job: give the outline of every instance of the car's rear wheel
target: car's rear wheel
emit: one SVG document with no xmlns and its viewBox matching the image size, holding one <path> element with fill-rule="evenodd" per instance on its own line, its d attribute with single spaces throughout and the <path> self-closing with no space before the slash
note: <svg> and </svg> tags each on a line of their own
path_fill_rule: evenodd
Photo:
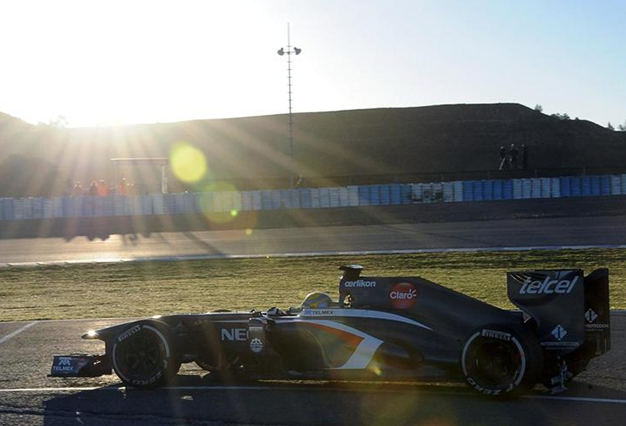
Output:
<svg viewBox="0 0 626 426">
<path fill-rule="evenodd" d="M 155 321 L 143 321 L 131 325 L 116 336 L 113 345 L 111 355 L 114 370 L 124 384 L 139 388 L 153 388 L 173 379 L 178 371 L 181 363 L 177 356 L 172 330 L 165 324 Z"/>
<path fill-rule="evenodd" d="M 538 382 L 543 366 L 543 354 L 537 338 L 529 332 L 515 332 L 507 328 L 499 326 L 485 326 L 477 330 L 468 337 L 464 344 L 461 359 L 463 373 L 468 384 L 482 394 L 494 397 L 516 397 L 532 388 Z"/>
</svg>

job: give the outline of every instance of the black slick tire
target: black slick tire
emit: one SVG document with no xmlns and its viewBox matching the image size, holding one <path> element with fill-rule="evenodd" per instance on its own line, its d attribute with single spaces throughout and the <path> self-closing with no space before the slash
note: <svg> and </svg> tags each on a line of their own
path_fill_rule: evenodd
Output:
<svg viewBox="0 0 626 426">
<path fill-rule="evenodd" d="M 115 372 L 125 385 L 137 388 L 152 388 L 157 387 L 173 379 L 178 371 L 181 363 L 177 355 L 174 336 L 169 326 L 159 321 L 148 320 L 138 322 L 130 325 L 116 336 L 113 342 L 111 353 L 112 366 Z"/>
<path fill-rule="evenodd" d="M 474 389 L 483 395 L 496 398 L 515 398 L 533 388 L 539 379 L 543 368 L 543 354 L 538 339 L 530 332 L 523 329 L 514 331 L 509 328 L 497 325 L 487 325 L 476 330 L 466 339 L 462 347 L 461 360 L 462 371 L 466 381 Z"/>
</svg>

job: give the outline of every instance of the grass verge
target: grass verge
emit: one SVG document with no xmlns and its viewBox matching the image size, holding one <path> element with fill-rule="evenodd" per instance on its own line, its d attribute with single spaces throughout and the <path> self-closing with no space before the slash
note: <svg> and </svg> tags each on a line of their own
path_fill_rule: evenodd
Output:
<svg viewBox="0 0 626 426">
<path fill-rule="evenodd" d="M 0 321 L 82 318 L 128 317 L 187 312 L 203 312 L 221 308 L 239 310 L 266 309 L 272 306 L 286 307 L 299 304 L 309 291 L 327 291 L 336 298 L 340 264 L 359 263 L 366 267 L 365 275 L 394 276 L 420 276 L 500 307 L 513 308 L 506 296 L 506 271 L 527 269 L 582 268 L 587 274 L 597 267 L 609 267 L 611 275 L 611 308 L 626 308 L 626 249 L 595 249 L 586 250 L 462 253 L 291 258 L 241 259 L 171 262 L 143 262 L 0 269 Z"/>
</svg>

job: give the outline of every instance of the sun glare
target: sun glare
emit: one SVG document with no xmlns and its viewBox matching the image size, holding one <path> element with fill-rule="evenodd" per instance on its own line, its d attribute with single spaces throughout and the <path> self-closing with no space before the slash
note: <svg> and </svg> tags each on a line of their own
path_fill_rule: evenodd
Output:
<svg viewBox="0 0 626 426">
<path fill-rule="evenodd" d="M 170 152 L 170 163 L 173 174 L 181 181 L 187 183 L 196 183 L 200 181 L 206 176 L 208 169 L 206 157 L 202 151 L 194 146 L 186 142 L 177 142 L 172 148 Z"/>
</svg>

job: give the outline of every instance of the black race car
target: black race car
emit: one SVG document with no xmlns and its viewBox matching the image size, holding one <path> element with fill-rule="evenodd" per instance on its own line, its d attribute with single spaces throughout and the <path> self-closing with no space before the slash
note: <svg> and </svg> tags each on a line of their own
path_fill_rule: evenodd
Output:
<svg viewBox="0 0 626 426">
<path fill-rule="evenodd" d="M 464 380 L 479 393 L 497 397 L 518 395 L 541 382 L 554 392 L 565 390 L 564 383 L 585 369 L 590 359 L 610 350 L 609 274 L 607 269 L 599 269 L 585 277 L 582 270 L 552 270 L 513 272 L 507 275 L 508 297 L 520 311 L 503 310 L 418 277 L 360 277 L 362 267 L 354 265 L 340 267 L 344 271 L 339 283 L 339 299 L 336 303 L 323 293 L 311 293 L 302 306 L 284 311 L 276 308 L 266 311 L 236 312 L 220 311 L 203 314 L 172 315 L 130 322 L 86 333 L 83 339 L 98 339 L 106 342 L 106 354 L 97 356 L 79 355 L 54 357 L 51 376 L 96 376 L 115 372 L 125 385 L 142 388 L 159 386 L 173 379 L 182 363 L 194 362 L 217 377 L 245 376 L 252 379 L 389 380 L 416 380 L 435 377 Z"/>
</svg>

